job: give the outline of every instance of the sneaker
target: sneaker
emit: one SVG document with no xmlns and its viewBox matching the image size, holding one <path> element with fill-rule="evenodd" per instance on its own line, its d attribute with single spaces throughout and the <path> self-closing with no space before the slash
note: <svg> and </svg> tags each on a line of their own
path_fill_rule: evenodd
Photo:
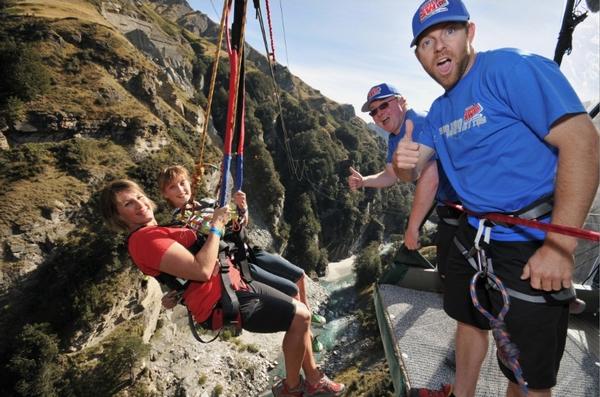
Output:
<svg viewBox="0 0 600 397">
<path fill-rule="evenodd" d="M 410 390 L 409 397 L 449 397 L 452 393 L 452 385 L 448 384 L 443 384 L 441 390 L 435 390 L 424 388 L 411 388 Z"/>
<path fill-rule="evenodd" d="M 300 383 L 293 389 L 289 389 L 286 383 L 285 384 L 285 379 L 281 379 L 272 387 L 272 391 L 273 397 L 304 397 L 304 387 L 305 383 L 300 376 Z"/>
<path fill-rule="evenodd" d="M 315 385 L 311 385 L 308 381 L 304 382 L 304 397 L 330 397 L 341 396 L 345 389 L 344 385 L 340 383 L 337 383 L 331 380 L 324 374 L 322 374 L 321 379 Z"/>
<path fill-rule="evenodd" d="M 324 326 L 327 322 L 326 318 L 323 316 L 313 312 L 311 316 L 311 324 L 318 326 Z"/>
<path fill-rule="evenodd" d="M 318 340 L 317 336 L 314 336 L 312 339 L 312 349 L 313 353 L 318 353 L 324 350 L 324 346 L 321 341 Z"/>
</svg>

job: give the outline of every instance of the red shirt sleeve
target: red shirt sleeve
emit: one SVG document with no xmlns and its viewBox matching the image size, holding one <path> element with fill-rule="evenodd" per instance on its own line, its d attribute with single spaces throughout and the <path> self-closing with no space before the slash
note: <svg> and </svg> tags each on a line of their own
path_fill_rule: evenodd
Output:
<svg viewBox="0 0 600 397">
<path fill-rule="evenodd" d="M 173 243 L 178 242 L 187 248 L 192 245 L 196 238 L 194 232 L 188 229 L 182 228 L 177 228 L 157 227 L 152 226 L 145 227 L 135 232 L 129 237 L 128 246 L 129 253 L 133 261 L 143 273 L 153 276 L 160 274 L 160 263 L 164 254 Z"/>
</svg>

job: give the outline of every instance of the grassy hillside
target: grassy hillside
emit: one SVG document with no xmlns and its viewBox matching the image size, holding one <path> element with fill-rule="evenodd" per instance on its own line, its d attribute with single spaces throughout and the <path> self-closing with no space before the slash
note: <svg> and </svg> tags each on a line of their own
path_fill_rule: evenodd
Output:
<svg viewBox="0 0 600 397">
<path fill-rule="evenodd" d="M 141 339 L 143 328 L 135 304 L 143 298 L 145 281 L 128 261 L 123 237 L 106 230 L 99 220 L 96 204 L 98 190 L 109 180 L 125 176 L 137 180 L 159 204 L 158 221 L 168 219 L 168 212 L 157 193 L 156 178 L 160 168 L 178 162 L 192 169 L 198 155 L 216 39 L 213 35 L 197 35 L 176 24 L 184 5 L 173 8 L 149 1 L 114 0 L 110 2 L 75 0 L 3 1 L 0 7 L 0 115 L 0 234 L 4 242 L 0 273 L 0 365 L 6 375 L 0 382 L 2 395 L 108 395 L 123 389 L 142 394 L 132 376 L 146 352 Z M 412 188 L 403 186 L 384 192 L 350 193 L 345 184 L 349 165 L 358 165 L 365 174 L 382 169 L 382 147 L 348 106 L 334 103 L 278 65 L 276 72 L 283 113 L 279 115 L 279 108 L 265 58 L 248 47 L 246 114 L 245 184 L 254 216 L 273 233 L 276 248 L 311 273 L 322 272 L 329 259 L 346 256 L 366 224 L 382 222 L 389 207 L 397 208 L 393 224 L 400 230 Z M 228 94 L 229 63 L 224 55 L 219 66 L 204 163 L 219 165 Z M 202 185 L 203 192 L 211 191 L 214 186 Z"/>
</svg>

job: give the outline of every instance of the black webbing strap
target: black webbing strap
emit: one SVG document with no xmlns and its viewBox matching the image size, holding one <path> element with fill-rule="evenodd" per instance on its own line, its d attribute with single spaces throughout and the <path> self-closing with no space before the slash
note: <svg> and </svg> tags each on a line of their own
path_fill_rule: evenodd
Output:
<svg viewBox="0 0 600 397">
<path fill-rule="evenodd" d="M 232 324 L 237 326 L 238 328 L 242 325 L 239 322 L 239 302 L 230 280 L 229 273 L 230 268 L 229 261 L 224 251 L 220 251 L 219 253 L 220 273 L 223 290 L 220 301 L 221 308 L 223 312 L 223 324 L 228 325 Z"/>
<path fill-rule="evenodd" d="M 251 274 L 249 265 L 252 261 L 249 257 L 249 252 L 246 243 L 246 232 L 243 226 L 237 231 L 233 231 L 225 235 L 224 239 L 231 242 L 234 246 L 230 248 L 235 260 L 235 262 L 239 269 L 243 279 L 248 283 L 252 282 L 253 279 Z"/>
<path fill-rule="evenodd" d="M 182 279 L 181 279 L 169 274 L 165 273 L 161 273 L 155 277 L 160 284 L 165 285 L 169 290 L 184 291 L 191 281 Z"/>
<path fill-rule="evenodd" d="M 564 288 L 559 291 L 553 292 L 547 292 L 540 295 L 531 295 L 506 287 L 505 288 L 509 296 L 524 301 L 536 303 L 563 304 L 575 298 L 576 294 L 573 284 L 568 288 Z M 474 250 L 467 250 L 455 235 L 453 242 L 472 268 L 477 271 L 478 267 L 472 252 Z M 498 286 L 487 277 L 487 289 L 492 288 L 498 291 Z M 491 258 L 488 258 L 488 270 L 493 273 L 493 268 Z"/>
<path fill-rule="evenodd" d="M 544 218 L 548 216 L 552 213 L 554 203 L 554 199 L 553 195 L 548 195 L 540 198 L 529 205 L 517 211 L 510 213 L 504 213 L 504 214 L 513 216 L 522 219 L 531 220 L 535 220 Z M 512 227 L 515 226 L 507 223 L 494 221 L 490 221 L 493 225 L 497 225 L 507 227 Z"/>
<path fill-rule="evenodd" d="M 203 340 L 199 334 L 196 328 L 196 323 L 190 310 L 189 309 L 187 310 L 188 316 L 188 323 L 192 333 L 195 339 L 202 343 L 209 343 L 215 340 L 219 337 L 220 334 L 222 329 L 219 330 L 215 336 L 211 339 L 207 340 Z"/>
</svg>

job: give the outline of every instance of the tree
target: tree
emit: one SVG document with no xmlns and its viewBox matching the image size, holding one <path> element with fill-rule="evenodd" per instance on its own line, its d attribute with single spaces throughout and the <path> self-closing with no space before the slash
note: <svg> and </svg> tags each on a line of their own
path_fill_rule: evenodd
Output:
<svg viewBox="0 0 600 397">
<path fill-rule="evenodd" d="M 307 271 L 315 270 L 320 260 L 321 254 L 318 245 L 318 235 L 320 232 L 320 225 L 313 211 L 310 199 L 308 195 L 304 192 L 296 201 L 296 209 L 294 213 L 294 218 L 291 223 L 290 239 L 287 250 L 287 255 L 292 262 L 299 264 Z"/>
<path fill-rule="evenodd" d="M 106 346 L 101 364 L 96 369 L 97 381 L 106 392 L 104 395 L 113 395 L 121 387 L 133 381 L 133 370 L 137 361 L 142 357 L 146 356 L 149 351 L 149 345 L 144 344 L 141 337 L 137 336 L 127 335 L 116 339 Z"/>
<path fill-rule="evenodd" d="M 381 260 L 378 249 L 378 242 L 373 242 L 362 251 L 355 261 L 353 266 L 356 276 L 356 287 L 360 289 L 370 285 L 378 279 L 382 272 Z"/>
<path fill-rule="evenodd" d="M 53 396 L 57 395 L 55 385 L 61 376 L 60 368 L 57 362 L 58 356 L 58 339 L 56 335 L 50 332 L 50 328 L 48 324 L 26 324 L 21 333 L 16 340 L 15 352 L 9 362 L 9 370 L 15 374 L 15 391 L 18 395 L 27 396 Z"/>
</svg>

